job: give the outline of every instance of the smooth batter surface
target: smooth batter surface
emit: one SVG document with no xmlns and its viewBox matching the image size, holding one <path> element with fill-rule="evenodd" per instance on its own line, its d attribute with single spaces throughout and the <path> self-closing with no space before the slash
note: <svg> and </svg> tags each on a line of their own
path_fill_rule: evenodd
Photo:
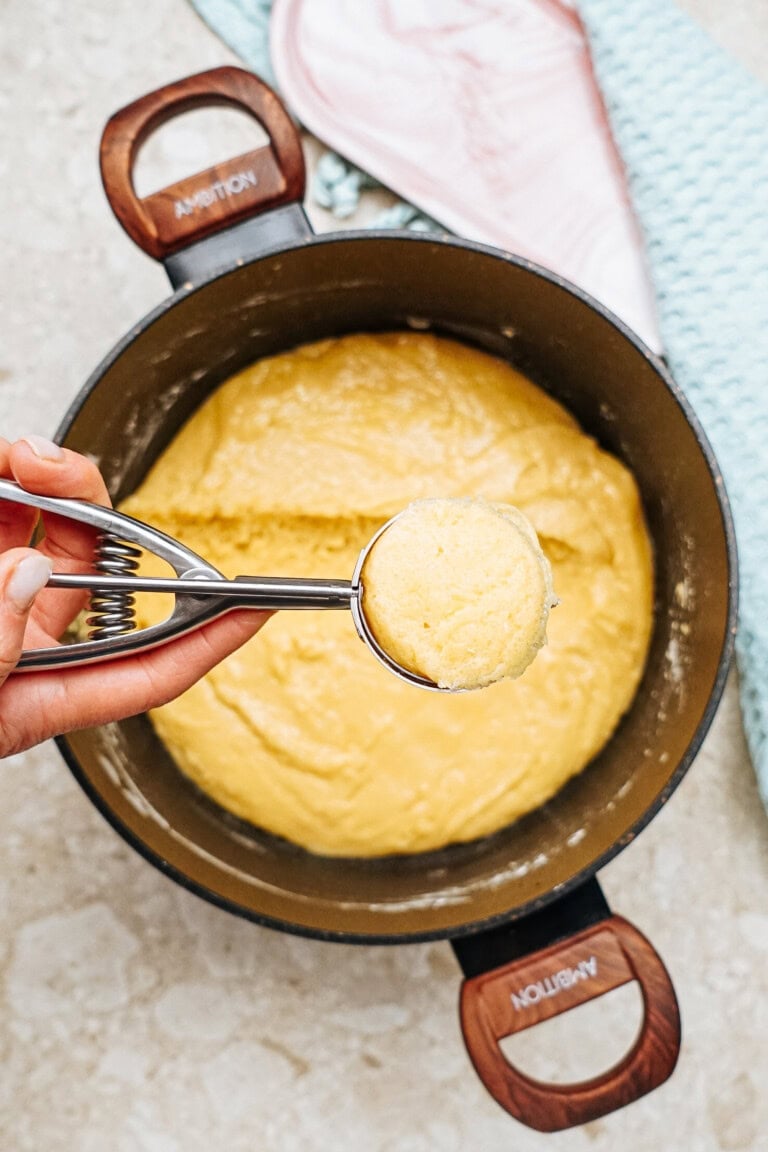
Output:
<svg viewBox="0 0 768 1152">
<path fill-rule="evenodd" d="M 532 523 L 551 563 L 559 605 L 549 618 L 548 643 L 522 677 L 463 695 L 432 693 L 404 684 L 377 663 L 358 638 L 345 612 L 285 612 L 276 615 L 253 640 L 178 700 L 153 713 L 153 722 L 182 770 L 219 803 L 255 824 L 323 854 L 360 855 L 422 851 L 493 832 L 548 799 L 602 747 L 632 699 L 645 659 L 652 619 L 652 561 L 636 487 L 628 471 L 585 436 L 565 410 L 506 364 L 468 347 L 420 332 L 328 340 L 258 363 L 228 382 L 191 418 L 124 509 L 186 542 L 225 573 L 350 577 L 359 551 L 385 521 L 418 498 L 474 495 L 519 507 Z"/>
<path fill-rule="evenodd" d="M 554 601 L 550 567 L 531 524 L 515 507 L 474 498 L 436 498 L 412 502 L 384 531 L 374 543 L 362 569 L 362 612 L 376 641 L 396 663 L 446 689 L 459 690 L 481 689 L 501 680 L 521 676 L 545 642 L 548 616 Z"/>
</svg>

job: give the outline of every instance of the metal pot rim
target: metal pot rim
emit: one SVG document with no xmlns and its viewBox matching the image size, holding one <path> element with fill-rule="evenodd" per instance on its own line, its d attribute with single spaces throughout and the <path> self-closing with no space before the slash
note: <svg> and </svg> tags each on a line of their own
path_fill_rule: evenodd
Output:
<svg viewBox="0 0 768 1152">
<path fill-rule="evenodd" d="M 64 736 L 55 739 L 63 758 L 85 793 L 113 828 L 145 859 L 183 887 L 219 907 L 255 923 L 300 936 L 327 941 L 372 945 L 381 944 L 420 943 L 449 938 L 457 939 L 515 921 L 554 902 L 583 884 L 616 856 L 643 830 L 673 793 L 694 760 L 712 722 L 722 696 L 734 650 L 738 605 L 738 564 L 734 525 L 722 474 L 706 434 L 690 404 L 665 365 L 623 321 L 593 297 L 560 276 L 528 260 L 476 242 L 446 236 L 395 230 L 349 230 L 304 238 L 260 251 L 257 255 L 211 272 L 194 284 L 183 285 L 132 326 L 99 363 L 65 413 L 55 437 L 63 442 L 85 401 L 112 365 L 155 321 L 200 290 L 269 256 L 284 255 L 315 245 L 337 245 L 360 241 L 435 245 L 474 253 L 515 266 L 547 281 L 580 300 L 614 328 L 648 361 L 680 408 L 695 437 L 713 480 L 723 524 L 728 566 L 728 600 L 727 621 L 713 685 L 704 711 L 686 750 L 669 775 L 665 785 L 630 828 L 588 866 L 536 898 L 491 917 L 468 921 L 452 928 L 387 934 L 342 932 L 314 928 L 255 912 L 223 897 L 195 881 L 153 851 L 115 815 L 90 782 Z"/>
</svg>

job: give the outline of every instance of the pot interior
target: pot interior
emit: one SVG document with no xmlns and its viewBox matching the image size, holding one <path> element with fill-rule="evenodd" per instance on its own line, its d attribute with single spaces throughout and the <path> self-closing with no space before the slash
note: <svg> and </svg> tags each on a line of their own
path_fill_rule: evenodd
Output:
<svg viewBox="0 0 768 1152">
<path fill-rule="evenodd" d="M 60 430 L 68 447 L 95 455 L 116 501 L 130 493 L 193 410 L 220 382 L 261 357 L 333 334 L 424 326 L 471 343 L 510 361 L 563 402 L 590 434 L 629 466 L 638 480 L 656 553 L 656 622 L 648 664 L 633 706 L 602 753 L 548 804 L 491 838 L 428 855 L 370 860 L 336 860 L 316 857 L 256 831 L 218 809 L 181 776 L 145 717 L 71 734 L 59 744 L 87 792 L 118 829 L 153 862 L 204 896 L 251 918 L 324 937 L 390 940 L 416 939 L 473 930 L 482 922 L 522 914 L 584 877 L 622 848 L 661 804 L 690 763 L 714 712 L 728 666 L 734 610 L 729 563 L 731 529 L 720 483 L 696 429 L 655 360 L 605 314 L 564 285 L 522 263 L 476 247 L 425 238 L 367 234 L 330 237 L 243 265 L 162 306 L 100 366 Z"/>
</svg>

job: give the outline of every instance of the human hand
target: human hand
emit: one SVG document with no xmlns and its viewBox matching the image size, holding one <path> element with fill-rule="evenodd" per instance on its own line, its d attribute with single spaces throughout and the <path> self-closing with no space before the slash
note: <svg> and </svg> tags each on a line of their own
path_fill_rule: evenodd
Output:
<svg viewBox="0 0 768 1152">
<path fill-rule="evenodd" d="M 27 547 L 37 520 L 36 510 L 0 501 L 0 757 L 16 753 L 57 734 L 114 721 L 159 706 L 179 695 L 258 631 L 271 613 L 251 610 L 234 611 L 156 649 L 99 664 L 11 675 L 24 649 L 53 646 L 88 600 L 80 591 L 44 590 L 53 565 L 61 572 L 81 573 L 93 570 L 94 530 L 54 514 L 42 514 L 45 536 L 36 549 Z M 23 488 L 39 494 L 77 498 L 110 507 L 105 484 L 96 466 L 84 457 L 35 435 L 12 444 L 0 438 L 0 476 L 16 480 Z"/>
</svg>

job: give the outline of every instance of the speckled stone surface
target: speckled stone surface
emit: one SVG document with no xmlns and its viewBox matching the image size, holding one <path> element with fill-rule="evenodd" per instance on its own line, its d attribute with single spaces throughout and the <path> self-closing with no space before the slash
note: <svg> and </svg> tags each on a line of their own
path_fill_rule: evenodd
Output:
<svg viewBox="0 0 768 1152">
<path fill-rule="evenodd" d="M 735 683 L 731 682 L 703 751 L 668 807 L 601 876 L 610 902 L 652 938 L 669 965 L 681 1002 L 685 1040 L 678 1068 L 669 1084 L 622 1113 L 550 1138 L 526 1130 L 502 1113 L 476 1081 L 464 1052 L 457 1021 L 458 970 L 447 943 L 393 949 L 340 947 L 278 935 L 234 919 L 174 886 L 130 851 L 83 797 L 51 744 L 0 764 L 0 1148 L 15 1152 L 316 1152 L 508 1152 L 551 1148 L 570 1152 L 768 1150 L 768 820 L 759 803 L 740 725 Z M 110 111 L 170 79 L 233 59 L 180 0 L 111 3 L 5 0 L 0 80 L 2 159 L 3 340 L 0 349 L 0 429 L 11 437 L 31 431 L 50 435 L 90 370 L 126 328 L 168 292 L 163 271 L 134 248 L 112 218 L 100 188 L 95 154 L 103 122 Z M 631 1034 L 639 1006 L 632 986 L 589 1008 L 517 1038 L 514 1055 L 541 1076 L 575 1077 L 606 1064 Z M 768 24 L 763 0 L 685 0 L 720 40 L 767 80 Z M 190 128 L 152 150 L 163 177 L 180 176 L 198 161 L 198 140 Z M 216 129 L 218 151 L 231 154 L 241 138 L 227 125 Z M 317 228 L 331 225 L 315 211 Z"/>
</svg>

